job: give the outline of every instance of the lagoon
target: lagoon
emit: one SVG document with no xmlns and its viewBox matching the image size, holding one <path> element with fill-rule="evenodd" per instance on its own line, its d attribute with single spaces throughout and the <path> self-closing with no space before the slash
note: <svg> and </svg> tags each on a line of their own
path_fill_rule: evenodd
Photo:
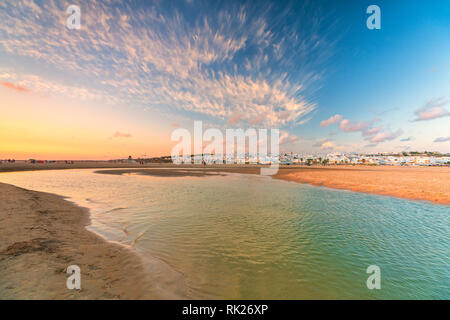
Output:
<svg viewBox="0 0 450 320">
<path fill-rule="evenodd" d="M 448 206 L 306 185 L 253 175 L 229 174 L 222 176 L 190 177 L 156 177 L 134 174 L 118 175 L 98 174 L 91 170 L 62 170 L 58 171 L 19 172 L 0 174 L 0 181 L 28 189 L 54 193 L 65 196 L 77 204 L 90 209 L 92 221 L 89 229 L 109 241 L 117 242 L 128 247 L 142 257 L 148 272 L 159 285 L 159 293 L 168 297 L 195 299 L 449 299 L 450 211 Z M 368 290 L 366 268 L 375 264 L 381 268 L 381 290 Z"/>
</svg>

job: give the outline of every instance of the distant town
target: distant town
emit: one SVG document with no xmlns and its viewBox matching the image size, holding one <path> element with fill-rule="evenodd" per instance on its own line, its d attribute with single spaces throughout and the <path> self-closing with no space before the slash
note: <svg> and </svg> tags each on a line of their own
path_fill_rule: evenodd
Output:
<svg viewBox="0 0 450 320">
<path fill-rule="evenodd" d="M 113 163 L 131 163 L 136 164 L 165 163 L 202 164 L 206 165 L 215 164 L 256 164 L 269 165 L 278 162 L 282 165 L 303 165 L 307 166 L 316 165 L 374 165 L 419 166 L 450 166 L 450 153 L 445 154 L 437 152 L 430 152 L 426 151 L 420 152 L 412 151 L 410 152 L 403 152 L 377 153 L 365 154 L 353 152 L 347 152 L 341 153 L 337 152 L 324 155 L 295 153 L 294 152 L 282 153 L 278 156 L 270 156 L 263 158 L 253 156 L 247 153 L 239 156 L 229 154 L 221 156 L 212 154 L 192 155 L 187 158 L 180 158 L 173 161 L 172 156 L 167 156 L 147 158 L 140 157 L 136 158 L 130 155 L 126 158 L 107 160 L 106 162 Z M 26 160 L 4 159 L 0 159 L 0 163 L 7 163 L 24 162 L 32 164 L 51 164 L 56 163 L 73 164 L 76 162 L 86 162 L 90 161 L 101 162 L 105 162 L 101 160 L 42 160 L 32 159 Z"/>
<path fill-rule="evenodd" d="M 302 155 L 290 153 L 288 154 L 283 154 L 280 158 L 280 163 L 291 164 L 304 164 L 341 165 L 345 164 L 360 165 L 421 165 L 425 166 L 436 165 L 450 165 L 450 154 L 443 154 L 436 152 L 428 152 L 411 152 L 389 153 L 364 154 L 352 153 L 330 153 L 325 156 L 311 155 Z"/>
<path fill-rule="evenodd" d="M 279 164 L 286 165 L 383 165 L 420 166 L 450 166 L 450 153 L 444 154 L 437 152 L 430 152 L 426 151 L 420 152 L 415 151 L 407 152 L 400 152 L 380 153 L 364 154 L 352 152 L 346 153 L 330 153 L 326 155 L 306 154 L 296 153 L 292 152 L 279 154 Z M 228 155 L 219 156 L 212 154 L 198 156 L 205 165 L 210 164 L 231 163 L 240 164 L 268 164 L 275 163 L 276 157 L 267 157 L 262 159 L 246 154 L 239 157 Z M 111 162 L 156 163 L 171 163 L 173 159 L 169 156 L 142 159 L 142 158 L 135 159 L 130 156 L 126 159 L 121 159 L 111 160 Z M 186 164 L 195 163 L 196 156 L 192 155 L 189 159 L 179 159 L 179 162 Z"/>
</svg>

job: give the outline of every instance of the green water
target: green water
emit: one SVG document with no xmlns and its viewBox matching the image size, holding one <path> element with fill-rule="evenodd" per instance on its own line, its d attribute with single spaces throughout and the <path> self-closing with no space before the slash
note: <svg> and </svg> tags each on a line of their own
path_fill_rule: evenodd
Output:
<svg viewBox="0 0 450 320">
<path fill-rule="evenodd" d="M 92 215 L 91 229 L 108 239 L 132 246 L 148 263 L 148 271 L 160 285 L 159 289 L 169 297 L 193 298 L 228 299 L 449 299 L 450 277 L 450 228 L 449 207 L 422 202 L 322 188 L 275 180 L 267 177 L 232 174 L 224 177 L 218 176 L 194 178 L 158 178 L 149 176 L 129 175 L 120 176 L 95 174 L 92 170 L 69 170 L 71 171 L 28 172 L 1 174 L 0 181 L 39 191 L 46 191 L 68 196 L 77 203 L 90 208 Z M 369 290 L 366 285 L 367 276 L 366 270 L 369 265 L 378 265 L 381 270 L 381 290 Z"/>
</svg>

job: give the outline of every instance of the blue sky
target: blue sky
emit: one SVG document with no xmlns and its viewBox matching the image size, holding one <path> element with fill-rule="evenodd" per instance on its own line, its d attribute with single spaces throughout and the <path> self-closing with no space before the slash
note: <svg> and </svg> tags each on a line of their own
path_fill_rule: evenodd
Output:
<svg viewBox="0 0 450 320">
<path fill-rule="evenodd" d="M 380 117 L 378 123 L 389 130 L 393 131 L 401 129 L 404 133 L 395 141 L 390 142 L 391 148 L 411 148 L 448 150 L 448 146 L 440 146 L 433 142 L 435 136 L 448 136 L 450 132 L 446 127 L 450 120 L 447 116 L 419 122 L 412 122 L 416 117 L 414 111 L 436 98 L 448 99 L 450 84 L 450 19 L 450 5 L 444 1 L 437 1 L 427 4 L 422 1 L 413 1 L 377 2 L 381 9 L 382 30 L 370 30 L 365 27 L 364 21 L 368 15 L 359 14 L 373 2 L 359 1 L 357 6 L 345 7 L 342 11 L 348 26 L 334 58 L 335 67 L 325 82 L 318 99 L 321 109 L 314 121 L 310 121 L 311 130 L 316 129 L 322 118 L 338 113 L 347 118 L 363 121 L 369 121 Z M 359 136 L 354 133 L 351 138 L 342 137 L 358 143 Z M 376 150 L 387 145 L 379 143 L 367 150 Z M 413 136 L 407 144 L 399 140 L 404 139 Z"/>
<path fill-rule="evenodd" d="M 268 1 L 127 1 L 109 0 L 100 2 L 76 1 L 7 0 L 0 2 L 0 95 L 6 101 L 26 100 L 23 96 L 56 99 L 81 110 L 89 107 L 103 131 L 94 133 L 107 139 L 120 138 L 120 146 L 149 154 L 155 139 L 169 141 L 171 131 L 176 127 L 191 127 L 194 120 L 203 120 L 207 126 L 280 128 L 283 136 L 282 150 L 300 152 L 434 150 L 450 153 L 449 110 L 450 106 L 450 1 L 298 1 L 290 2 Z M 369 30 L 366 26 L 366 8 L 373 3 L 381 8 L 381 30 Z M 81 8 L 81 30 L 68 30 L 65 25 L 68 15 L 64 12 L 71 3 Z M 153 153 L 165 153 L 169 151 L 158 145 Z M 146 145 L 141 141 L 150 136 L 154 141 Z M 80 128 L 85 125 L 84 120 L 74 118 Z M 4 101 L 0 108 L 8 108 Z M 107 123 L 106 118 L 116 118 Z"/>
</svg>

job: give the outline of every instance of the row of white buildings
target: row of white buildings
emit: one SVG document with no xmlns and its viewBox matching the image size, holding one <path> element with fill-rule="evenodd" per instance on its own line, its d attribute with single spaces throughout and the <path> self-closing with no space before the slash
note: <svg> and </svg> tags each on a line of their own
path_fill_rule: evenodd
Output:
<svg viewBox="0 0 450 320">
<path fill-rule="evenodd" d="M 375 155 L 353 154 L 329 153 L 331 154 L 327 154 L 325 158 L 329 164 L 369 164 L 376 165 L 420 165 L 424 166 L 443 165 L 450 165 L 450 156 L 415 155 L 407 155 L 403 156 L 397 155 Z"/>
<path fill-rule="evenodd" d="M 346 164 L 355 165 L 408 165 L 431 166 L 446 166 L 450 165 L 450 155 L 433 156 L 428 154 L 408 155 L 382 154 L 374 155 L 350 153 L 330 153 L 326 155 L 296 154 L 292 153 L 284 153 L 277 156 L 267 156 L 263 158 L 250 155 L 247 153 L 239 156 L 233 155 L 199 155 L 196 161 L 194 156 L 186 158 L 179 157 L 178 163 L 198 163 L 213 164 L 230 163 L 241 164 L 252 163 L 269 164 L 278 162 L 285 165 L 310 165 L 315 164 L 342 165 Z"/>
</svg>

